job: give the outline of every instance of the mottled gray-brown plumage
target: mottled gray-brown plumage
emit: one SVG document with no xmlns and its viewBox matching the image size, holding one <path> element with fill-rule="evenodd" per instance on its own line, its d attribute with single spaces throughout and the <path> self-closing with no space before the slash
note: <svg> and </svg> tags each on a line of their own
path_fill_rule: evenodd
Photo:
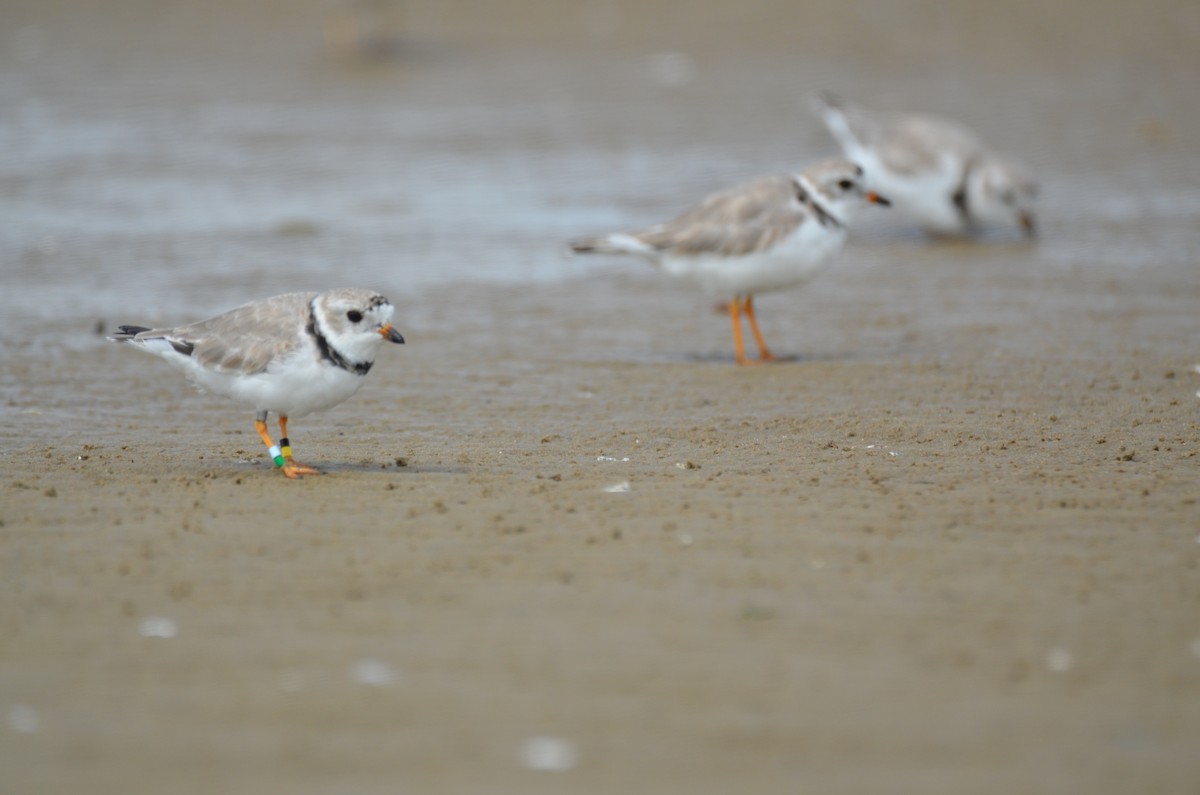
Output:
<svg viewBox="0 0 1200 795">
<path fill-rule="evenodd" d="M 773 174 L 712 194 L 699 204 L 671 220 L 630 234 L 658 251 L 668 251 L 680 255 L 706 254 L 731 257 L 767 250 L 796 229 L 805 219 L 805 211 L 796 200 L 798 186 L 790 176 Z"/>
<path fill-rule="evenodd" d="M 160 338 L 192 347 L 191 355 L 200 364 L 214 371 L 249 375 L 266 371 L 272 361 L 296 351 L 305 340 L 304 329 L 309 312 L 309 305 L 317 292 L 284 294 L 244 305 L 207 320 L 176 328 L 141 331 L 136 336 L 142 339 Z M 268 329 L 275 333 L 263 333 Z"/>
<path fill-rule="evenodd" d="M 726 257 L 737 257 L 767 250 L 796 230 L 805 220 L 805 209 L 797 198 L 799 191 L 796 181 L 788 175 L 773 175 L 760 178 L 714 193 L 695 206 L 671 220 L 624 234 L 648 247 L 646 254 L 668 254 L 680 256 L 708 255 Z M 583 237 L 570 242 L 570 248 L 576 252 L 617 252 L 610 243 L 609 235 Z"/>
<path fill-rule="evenodd" d="M 827 92 L 821 95 L 821 101 L 840 112 L 848 131 L 860 146 L 874 149 L 883 165 L 897 175 L 913 176 L 941 168 L 942 158 L 949 154 L 966 161 L 984 149 L 979 137 L 964 126 L 951 120 L 923 114 L 875 112 L 847 102 Z"/>
</svg>

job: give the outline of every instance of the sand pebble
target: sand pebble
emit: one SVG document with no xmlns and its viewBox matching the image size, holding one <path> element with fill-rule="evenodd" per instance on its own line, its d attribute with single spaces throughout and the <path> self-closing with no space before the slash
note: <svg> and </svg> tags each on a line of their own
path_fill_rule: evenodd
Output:
<svg viewBox="0 0 1200 795">
<path fill-rule="evenodd" d="M 150 616 L 142 619 L 139 623 L 138 628 L 139 634 L 144 637 L 151 638 L 162 638 L 166 639 L 173 638 L 177 635 L 177 626 L 171 618 Z"/>
<path fill-rule="evenodd" d="M 362 658 L 352 667 L 351 676 L 354 680 L 361 684 L 377 687 L 387 687 L 395 684 L 399 677 L 396 671 L 387 663 L 381 660 L 373 658 Z"/>
<path fill-rule="evenodd" d="M 1047 654 L 1046 663 L 1049 670 L 1053 672 L 1060 673 L 1069 671 L 1073 665 L 1073 658 L 1071 653 L 1063 648 L 1059 647 L 1053 649 Z"/>
<path fill-rule="evenodd" d="M 9 710 L 7 716 L 7 722 L 10 729 L 14 732 L 22 734 L 34 734 L 40 729 L 40 716 L 34 708 L 21 704 L 15 704 Z"/>
<path fill-rule="evenodd" d="M 532 770 L 551 772 L 564 772 L 573 769 L 578 761 L 578 753 L 573 743 L 563 738 L 547 736 L 535 736 L 529 738 L 523 743 L 520 755 L 523 766 Z"/>
<path fill-rule="evenodd" d="M 604 487 L 604 491 L 608 493 L 626 493 L 631 491 L 631 486 L 629 481 L 624 481 Z"/>
</svg>

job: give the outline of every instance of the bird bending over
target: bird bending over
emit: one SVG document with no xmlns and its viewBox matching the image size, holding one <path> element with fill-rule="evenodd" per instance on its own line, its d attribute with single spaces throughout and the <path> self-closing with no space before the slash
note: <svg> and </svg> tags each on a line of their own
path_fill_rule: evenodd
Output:
<svg viewBox="0 0 1200 795">
<path fill-rule="evenodd" d="M 974 132 L 957 122 L 931 115 L 875 112 L 826 91 L 813 98 L 813 107 L 847 156 L 863 166 L 871 183 L 890 197 L 896 208 L 910 216 L 927 231 L 938 236 L 968 236 L 990 227 L 1020 227 L 1029 238 L 1036 234 L 1035 205 L 1038 189 L 1034 180 L 1020 163 L 991 151 Z"/>
</svg>

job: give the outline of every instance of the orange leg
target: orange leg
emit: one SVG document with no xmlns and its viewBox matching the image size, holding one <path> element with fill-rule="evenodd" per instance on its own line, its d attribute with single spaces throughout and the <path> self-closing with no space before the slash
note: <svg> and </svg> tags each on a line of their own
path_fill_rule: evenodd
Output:
<svg viewBox="0 0 1200 795">
<path fill-rule="evenodd" d="M 736 360 L 739 365 L 747 364 L 744 349 L 742 331 L 740 321 L 740 315 L 741 305 L 739 299 L 736 297 L 729 301 L 728 306 L 731 318 Z"/>
<path fill-rule="evenodd" d="M 297 479 L 303 474 L 309 474 L 306 467 L 298 467 L 293 464 L 290 459 L 284 457 L 281 450 L 276 447 L 269 434 L 264 414 L 256 418 L 255 425 L 256 429 L 264 443 L 268 448 L 269 454 L 274 454 L 274 460 L 285 476 L 291 479 Z"/>
<path fill-rule="evenodd" d="M 754 337 L 759 349 L 760 355 L 760 360 L 765 362 L 774 361 L 775 357 L 766 346 L 765 341 L 757 323 L 753 308 L 753 301 L 752 296 L 747 296 L 744 302 L 743 309 L 749 321 Z"/>
<path fill-rule="evenodd" d="M 293 473 L 300 474 L 321 474 L 319 470 L 301 463 L 293 459 L 291 446 L 288 438 L 287 425 L 288 420 L 287 416 L 281 414 L 279 417 L 279 423 L 281 435 L 280 445 L 286 462 L 285 469 L 290 469 Z"/>
</svg>

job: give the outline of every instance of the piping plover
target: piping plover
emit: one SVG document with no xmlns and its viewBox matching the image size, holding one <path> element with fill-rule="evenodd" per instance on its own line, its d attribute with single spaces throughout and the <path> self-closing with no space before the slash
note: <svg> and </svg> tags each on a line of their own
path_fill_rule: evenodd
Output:
<svg viewBox="0 0 1200 795">
<path fill-rule="evenodd" d="M 814 107 L 847 156 L 863 166 L 872 184 L 889 196 L 898 208 L 913 217 L 926 230 L 937 235 L 964 236 L 988 227 L 1020 226 L 1029 237 L 1035 234 L 1036 183 L 1021 164 L 990 151 L 974 132 L 953 121 L 930 115 L 873 112 L 825 91 L 813 99 Z"/>
<path fill-rule="evenodd" d="M 157 355 L 179 368 L 198 387 L 254 406 L 257 412 L 255 426 L 276 466 L 289 478 L 320 472 L 293 459 L 287 429 L 288 418 L 329 408 L 349 398 L 360 388 L 383 341 L 403 343 L 403 337 L 391 325 L 394 308 L 386 298 L 368 289 L 342 288 L 319 293 L 291 293 L 256 301 L 194 324 L 164 330 L 125 325 L 111 339 Z M 269 435 L 266 420 L 271 411 L 277 412 L 281 436 L 278 447 Z"/>
<path fill-rule="evenodd" d="M 775 359 L 765 344 L 754 314 L 753 295 L 799 284 L 821 269 L 845 244 L 848 226 L 858 209 L 868 201 L 888 206 L 888 200 L 865 188 L 862 168 L 846 159 L 836 158 L 816 164 L 799 174 L 766 176 L 714 194 L 672 220 L 640 230 L 581 238 L 567 244 L 574 253 L 634 254 L 650 261 L 669 275 L 697 285 L 708 292 L 728 299 L 737 363 L 746 365 L 740 316 L 746 314 L 763 362 Z"/>
</svg>

